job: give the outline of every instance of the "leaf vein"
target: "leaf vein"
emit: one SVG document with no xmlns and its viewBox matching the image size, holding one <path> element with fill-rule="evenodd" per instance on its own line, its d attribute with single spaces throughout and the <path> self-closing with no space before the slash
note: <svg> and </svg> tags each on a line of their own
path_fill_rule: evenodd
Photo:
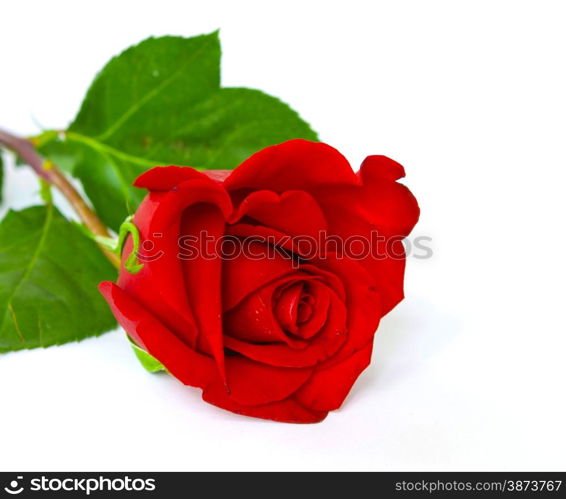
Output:
<svg viewBox="0 0 566 499">
<path fill-rule="evenodd" d="M 19 326 L 14 308 L 13 307 L 12 303 L 9 303 L 8 308 L 13 323 L 16 331 L 22 342 L 22 343 L 26 343 L 26 340 Z"/>
<path fill-rule="evenodd" d="M 96 137 L 100 141 L 108 140 L 127 120 L 144 106 L 148 102 L 158 95 L 173 82 L 184 72 L 185 68 L 198 58 L 203 51 L 208 48 L 208 44 L 204 44 L 191 55 L 184 64 L 180 65 L 178 69 L 131 106 L 104 132 Z"/>
<path fill-rule="evenodd" d="M 19 328 L 12 302 L 13 299 L 21 287 L 29 277 L 35 265 L 44 246 L 51 223 L 53 215 L 53 206 L 50 202 L 47 206 L 45 221 L 43 225 L 37 246 L 29 261 L 28 265 L 26 266 L 21 278 L 14 287 L 7 300 L 7 308 L 5 314 L 10 313 L 18 334 L 24 343 L 26 342 L 21 330 Z"/>
</svg>

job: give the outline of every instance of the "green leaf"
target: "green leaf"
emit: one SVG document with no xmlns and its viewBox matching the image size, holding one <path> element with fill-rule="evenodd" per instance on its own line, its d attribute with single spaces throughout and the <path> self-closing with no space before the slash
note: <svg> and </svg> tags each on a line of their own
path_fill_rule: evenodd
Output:
<svg viewBox="0 0 566 499">
<path fill-rule="evenodd" d="M 131 346 L 136 356 L 144 368 L 151 373 L 156 373 L 162 371 L 167 372 L 165 366 L 158 360 L 150 354 L 141 348 L 136 344 L 128 337 Z"/>
<path fill-rule="evenodd" d="M 2 151 L 0 149 L 0 204 L 3 200 L 3 192 L 4 174 L 4 167 L 2 155 Z"/>
<path fill-rule="evenodd" d="M 51 203 L 46 206 L 31 207 L 21 211 L 10 211 L 0 223 L 0 352 L 54 345 L 98 335 L 115 327 L 115 321 L 96 286 L 101 280 L 115 280 L 116 272 L 93 242 L 83 235 L 79 229 L 64 218 Z"/>
<path fill-rule="evenodd" d="M 116 231 L 126 216 L 134 212 L 145 193 L 131 186 L 135 178 L 153 166 L 171 164 L 209 169 L 232 169 L 250 155 L 267 146 L 294 138 L 317 139 L 316 133 L 288 105 L 257 90 L 220 87 L 220 47 L 218 32 L 191 38 L 172 37 L 150 38 L 131 48 L 111 60 L 96 77 L 87 94 L 78 115 L 64 135 L 44 133 L 39 144 L 43 154 L 80 179 L 87 194 L 101 218 Z"/>
<path fill-rule="evenodd" d="M 182 159 L 181 163 L 209 169 L 232 169 L 252 154 L 268 146 L 294 138 L 317 139 L 316 135 L 297 113 L 280 100 L 258 90 L 243 88 L 223 88 L 196 104 L 188 111 L 188 119 L 186 125 L 176 132 L 176 138 L 187 147 L 175 153 Z"/>
<path fill-rule="evenodd" d="M 143 138 L 149 125 L 157 131 L 161 126 L 170 127 L 171 121 L 179 123 L 184 110 L 176 105 L 185 105 L 199 100 L 220 86 L 220 45 L 217 32 L 192 38 L 172 37 L 150 38 L 114 57 L 95 78 L 76 118 L 69 129 L 91 137 L 96 137 L 102 142 L 112 145 L 117 145 L 134 137 Z M 156 123 L 147 123 L 147 120 L 156 120 Z"/>
</svg>

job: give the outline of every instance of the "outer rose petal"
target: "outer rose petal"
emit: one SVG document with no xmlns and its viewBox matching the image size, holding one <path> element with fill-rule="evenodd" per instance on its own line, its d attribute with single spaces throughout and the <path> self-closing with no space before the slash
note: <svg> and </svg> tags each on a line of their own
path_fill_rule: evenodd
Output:
<svg viewBox="0 0 566 499">
<path fill-rule="evenodd" d="M 156 166 L 139 176 L 134 182 L 134 186 L 147 189 L 150 191 L 169 191 L 182 183 L 190 180 L 199 179 L 206 176 L 204 174 L 190 167 L 170 166 Z"/>
<path fill-rule="evenodd" d="M 342 362 L 326 369 L 317 370 L 306 385 L 293 397 L 304 406 L 317 411 L 331 411 L 339 408 L 343 402 L 357 378 L 361 373 L 370 363 L 373 344 L 373 340 L 363 348 L 352 355 Z"/>
<path fill-rule="evenodd" d="M 298 402 L 290 398 L 269 404 L 254 406 L 244 406 L 237 403 L 230 399 L 223 388 L 218 384 L 208 390 L 203 392 L 203 399 L 209 403 L 234 413 L 251 417 L 289 423 L 315 423 L 324 420 L 328 412 L 313 410 L 303 406 Z"/>
<path fill-rule="evenodd" d="M 263 149 L 246 160 L 239 166 L 225 179 L 224 184 L 228 190 L 235 190 L 245 188 L 266 189 L 281 192 L 289 190 L 304 190 L 308 191 L 317 186 L 330 184 L 339 185 L 359 185 L 359 181 L 345 157 L 335 149 L 328 145 L 323 143 L 298 139 L 289 141 Z"/>
<path fill-rule="evenodd" d="M 204 203 L 216 205 L 227 220 L 233 210 L 231 201 L 227 193 L 222 186 L 203 175 L 201 177 L 184 182 L 175 187 L 161 198 L 159 209 L 157 209 L 151 222 L 152 228 L 168 227 L 178 222 L 184 210 L 188 207 L 198 203 Z"/>
<path fill-rule="evenodd" d="M 340 198 L 338 194 L 328 194 L 332 202 L 332 207 L 327 206 L 325 210 L 331 232 L 340 235 L 344 240 L 352 236 L 361 236 L 373 241 L 379 255 L 385 255 L 381 258 L 370 257 L 358 261 L 373 277 L 382 299 L 382 315 L 386 314 L 403 299 L 403 281 L 405 265 L 405 254 L 401 239 L 389 240 L 390 243 L 377 241 L 372 236 L 372 232 L 378 229 L 365 219 L 353 205 L 341 208 L 333 203 Z M 397 257 L 393 258 L 385 256 L 393 249 Z"/>
<path fill-rule="evenodd" d="M 405 176 L 405 171 L 402 165 L 388 157 L 381 155 L 370 155 L 362 162 L 361 171 L 362 180 L 365 181 L 373 179 L 381 179 L 395 181 Z"/>
<path fill-rule="evenodd" d="M 182 261 L 178 257 L 182 215 L 190 206 L 203 203 L 216 207 L 227 217 L 232 209 L 230 199 L 223 188 L 206 177 L 188 168 L 192 177 L 196 174 L 197 178 L 186 181 L 168 192 L 151 192 L 138 209 L 134 218 L 134 222 L 140 232 L 142 243 L 140 258 L 145 265 L 139 273 L 131 274 L 122 268 L 117 284 L 145 306 L 171 329 L 188 341 L 191 346 L 196 344 L 198 332 L 195 327 L 194 319 L 185 289 L 182 268 Z M 123 253 L 123 260 L 131 253 L 131 242 L 128 238 Z M 151 242 L 152 246 L 150 250 L 143 250 L 145 242 Z M 161 168 L 165 172 L 170 172 L 171 168 Z"/>
<path fill-rule="evenodd" d="M 143 251 L 143 245 L 140 254 L 141 258 L 144 262 L 144 267 L 136 274 L 131 274 L 122 268 L 118 280 L 118 285 L 171 330 L 186 340 L 191 345 L 196 346 L 197 328 L 185 293 L 174 292 L 178 289 L 184 289 L 183 277 L 180 268 L 180 262 L 175 258 L 178 251 L 178 232 L 159 232 L 162 237 L 152 237 L 152 231 L 150 227 L 155 211 L 159 208 L 163 193 L 154 193 L 146 197 L 136 212 L 134 222 L 140 233 L 142 244 L 146 241 L 150 241 L 154 245 L 150 251 Z M 128 238 L 122 252 L 122 262 L 129 256 L 132 250 L 131 238 Z M 161 254 L 165 255 L 153 262 L 151 256 Z M 174 269 L 175 265 L 179 265 L 179 271 Z M 170 273 L 166 269 L 173 269 Z"/>
<path fill-rule="evenodd" d="M 384 156 L 370 156 L 362 163 L 359 173 L 363 183 L 362 185 L 360 202 L 366 213 L 370 222 L 375 225 L 382 234 L 388 236 L 407 236 L 417 222 L 420 212 L 418 204 L 415 198 L 406 186 L 394 181 L 404 176 L 404 171 L 401 165 Z"/>
<path fill-rule="evenodd" d="M 241 405 L 250 406 L 261 405 L 283 400 L 297 391 L 309 378 L 313 372 L 313 368 L 304 368 L 290 369 L 270 366 L 254 361 L 242 356 L 226 356 L 226 372 L 228 383 L 228 389 L 218 380 L 215 384 L 221 384 L 229 399 Z M 205 392 L 214 389 L 214 384 L 205 388 Z"/>
<path fill-rule="evenodd" d="M 149 194 L 139 207 L 134 218 L 134 222 L 140 232 L 142 243 L 140 258 L 145 266 L 136 274 L 131 274 L 122 268 L 118 281 L 119 286 L 145 306 L 174 332 L 182 337 L 192 346 L 196 346 L 198 333 L 191 307 L 186 295 L 182 269 L 182 261 L 178 257 L 182 214 L 191 207 L 197 204 L 204 204 L 221 211 L 226 219 L 232 210 L 231 202 L 225 190 L 207 177 L 191 168 L 179 167 L 158 167 L 148 171 L 138 178 L 138 182 L 148 187 L 155 187 L 156 191 Z M 131 242 L 128 238 L 122 255 L 124 260 L 131 252 Z M 173 186 L 171 191 L 163 192 L 158 189 Z M 149 250 L 144 249 L 144 243 L 152 243 Z M 178 181 L 182 181 L 178 186 L 172 185 Z"/>
<path fill-rule="evenodd" d="M 221 257 L 214 250 L 208 258 L 199 251 L 195 258 L 188 258 L 182 261 L 187 295 L 190 302 L 198 329 L 198 349 L 207 353 L 211 353 L 215 358 L 221 373 L 224 375 L 224 347 L 223 343 L 221 289 L 222 277 L 221 273 L 222 267 Z M 224 216 L 215 205 L 197 204 L 184 211 L 181 221 L 181 234 L 201 238 L 202 232 L 206 231 L 207 237 L 212 238 L 212 244 L 216 243 L 224 234 L 225 223 Z"/>
<path fill-rule="evenodd" d="M 389 312 L 403 297 L 403 280 L 405 264 L 405 254 L 401 239 L 409 234 L 419 217 L 419 207 L 414 197 L 408 189 L 394 180 L 405 174 L 400 164 L 383 156 L 371 156 L 363 162 L 359 175 L 363 186 L 357 187 L 348 186 L 321 188 L 314 195 L 324 211 L 329 227 L 329 232 L 341 236 L 344 240 L 353 236 L 361 236 L 371 241 L 378 253 L 377 258 L 371 256 L 359 261 L 374 278 L 382 298 L 383 315 Z M 385 241 L 377 240 L 376 236 L 387 239 Z"/>
<path fill-rule="evenodd" d="M 210 384 L 213 380 L 218 379 L 217 369 L 212 358 L 198 353 L 188 346 L 158 320 L 119 287 L 111 282 L 104 282 L 99 285 L 100 291 L 106 299 L 118 321 L 134 341 L 161 362 L 171 374 L 185 384 L 202 388 Z"/>
</svg>

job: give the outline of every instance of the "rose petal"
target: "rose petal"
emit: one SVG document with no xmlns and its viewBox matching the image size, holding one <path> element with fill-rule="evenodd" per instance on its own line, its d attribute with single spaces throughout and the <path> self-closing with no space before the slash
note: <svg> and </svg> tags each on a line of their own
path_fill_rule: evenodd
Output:
<svg viewBox="0 0 566 499">
<path fill-rule="evenodd" d="M 313 303 L 309 304 L 310 309 L 308 319 L 304 320 L 297 328 L 297 335 L 302 338 L 309 339 L 318 333 L 326 321 L 330 304 L 331 293 L 326 284 L 320 282 L 314 281 L 308 284 L 313 289 L 314 296 L 316 297 Z"/>
<path fill-rule="evenodd" d="M 161 201 L 165 194 L 161 193 L 151 193 L 142 203 L 138 209 L 134 218 L 134 223 L 139 230 L 142 244 L 139 254 L 139 259 L 144 266 L 137 274 L 131 274 L 122 267 L 118 280 L 118 285 L 170 329 L 184 339 L 190 345 L 196 348 L 196 340 L 198 332 L 186 294 L 180 262 L 177 257 L 179 229 L 170 227 L 167 231 L 154 232 L 150 227 L 155 212 L 159 209 Z M 132 250 L 132 237 L 128 237 L 122 251 L 122 262 L 128 257 Z"/>
<path fill-rule="evenodd" d="M 147 189 L 151 191 L 168 191 L 186 181 L 203 178 L 204 174 L 190 167 L 170 166 L 157 166 L 141 174 L 134 182 L 134 186 Z"/>
<path fill-rule="evenodd" d="M 260 405 L 274 402 L 285 399 L 298 390 L 308 380 L 312 373 L 312 368 L 289 369 L 270 366 L 256 362 L 240 355 L 226 356 L 226 372 L 228 383 L 228 397 L 236 403 L 249 406 Z M 213 389 L 208 386 L 205 390 Z"/>
<path fill-rule="evenodd" d="M 227 220 L 233 210 L 232 204 L 229 196 L 222 186 L 203 175 L 198 178 L 193 179 L 184 182 L 175 187 L 170 191 L 164 194 L 151 222 L 152 228 L 156 230 L 174 225 L 178 222 L 183 211 L 190 206 L 199 203 L 206 203 L 216 205 Z"/>
<path fill-rule="evenodd" d="M 191 348 L 166 327 L 161 322 L 148 312 L 146 307 L 138 303 L 118 286 L 111 282 L 104 282 L 99 285 L 99 289 L 109 304 L 118 321 L 132 339 L 141 347 L 161 362 L 171 374 L 187 385 L 204 388 L 214 380 L 219 380 L 215 364 L 212 358 L 198 353 Z"/>
<path fill-rule="evenodd" d="M 267 189 L 281 192 L 289 190 L 304 190 L 308 191 L 315 186 L 330 184 L 358 185 L 359 181 L 345 157 L 335 149 L 323 143 L 297 139 L 263 149 L 246 160 L 231 173 L 224 182 L 225 187 L 230 190 L 245 188 Z"/>
<path fill-rule="evenodd" d="M 223 306 L 225 311 L 232 309 L 253 292 L 261 288 L 266 284 L 282 277 L 296 272 L 288 258 L 284 258 L 280 253 L 271 250 L 263 243 L 250 241 L 245 251 L 238 250 L 237 254 L 225 258 L 223 262 Z M 228 227 L 231 235 L 234 227 Z"/>
<path fill-rule="evenodd" d="M 312 196 L 305 191 L 287 191 L 280 195 L 272 191 L 260 190 L 252 193 L 244 198 L 231 218 L 230 223 L 236 223 L 246 216 L 254 219 L 267 227 L 271 227 L 283 233 L 295 236 L 305 236 L 317 239 L 320 232 L 327 229 L 326 221 L 320 208 Z"/>
<path fill-rule="evenodd" d="M 402 165 L 395 161 L 383 155 L 369 155 L 362 163 L 360 173 L 363 183 L 370 182 L 380 179 L 395 181 L 405 176 L 405 171 Z"/>
<path fill-rule="evenodd" d="M 402 241 L 398 239 L 381 240 L 377 237 L 382 237 L 376 227 L 366 220 L 365 216 L 355 211 L 352 206 L 344 205 L 344 207 L 335 207 L 326 210 L 331 233 L 339 234 L 344 241 L 353 236 L 359 237 L 360 235 L 371 242 L 375 257 L 371 256 L 357 260 L 373 277 L 382 299 L 382 310 L 383 316 L 403 299 L 403 283 L 405 264 L 405 254 Z M 337 196 L 332 197 L 335 201 Z"/>
<path fill-rule="evenodd" d="M 405 263 L 405 254 L 401 239 L 409 234 L 419 217 L 419 207 L 414 197 L 406 187 L 393 180 L 404 174 L 401 165 L 388 158 L 374 156 L 368 158 L 362 165 L 359 175 L 364 184 L 360 187 L 345 186 L 320 189 L 314 196 L 322 208 L 329 225 L 329 233 L 338 235 L 345 241 L 354 236 L 364 238 L 372 244 L 372 254 L 358 259 L 360 263 L 366 268 L 374 278 L 382 298 L 382 311 L 385 316 L 403 297 L 403 282 Z"/>
<path fill-rule="evenodd" d="M 296 333 L 297 329 L 297 318 L 299 305 L 303 291 L 303 282 L 299 281 L 299 282 L 292 284 L 282 291 L 276 303 L 273 304 L 275 317 L 283 330 Z"/>
<path fill-rule="evenodd" d="M 224 348 L 223 344 L 221 291 L 222 275 L 222 260 L 219 251 L 218 241 L 223 237 L 225 224 L 224 216 L 216 206 L 208 204 L 197 204 L 185 210 L 182 216 L 181 225 L 181 235 L 195 238 L 198 250 L 188 258 L 181 255 L 182 267 L 184 272 L 185 288 L 198 328 L 198 349 L 207 353 L 211 353 L 216 360 L 222 376 L 224 376 Z"/>
<path fill-rule="evenodd" d="M 315 257 L 318 253 L 318 241 L 309 236 L 305 238 L 297 237 L 284 233 L 273 228 L 260 225 L 254 225 L 246 223 L 238 223 L 228 227 L 227 231 L 232 236 L 237 237 L 244 241 L 255 241 L 259 244 L 264 244 L 271 248 L 276 248 L 276 251 L 270 251 L 270 255 L 275 252 L 291 265 L 297 267 L 296 262 L 298 256 L 304 259 Z"/>
<path fill-rule="evenodd" d="M 328 412 L 321 412 L 309 409 L 303 406 L 295 400 L 289 398 L 269 404 L 254 406 L 243 406 L 230 399 L 221 385 L 216 385 L 203 392 L 203 400 L 211 404 L 234 413 L 246 416 L 280 422 L 293 423 L 315 423 L 324 420 Z"/>
<path fill-rule="evenodd" d="M 317 370 L 310 379 L 293 397 L 304 406 L 317 411 L 329 411 L 338 409 L 346 398 L 352 386 L 360 374 L 370 363 L 373 343 L 370 341 L 367 345 L 341 362 L 329 368 Z"/>
<path fill-rule="evenodd" d="M 386 157 L 380 157 L 379 161 L 371 157 L 362 162 L 359 175 L 363 182 L 359 201 L 369 220 L 383 235 L 392 236 L 407 236 L 418 221 L 420 211 L 416 199 L 406 186 L 394 181 L 395 177 L 405 176 L 402 166 Z"/>
<path fill-rule="evenodd" d="M 344 285 L 342 281 L 335 274 L 316 265 L 308 263 L 304 263 L 300 265 L 300 270 L 309 274 L 319 276 L 334 292 L 338 296 L 341 301 L 346 302 L 346 293 Z"/>
</svg>

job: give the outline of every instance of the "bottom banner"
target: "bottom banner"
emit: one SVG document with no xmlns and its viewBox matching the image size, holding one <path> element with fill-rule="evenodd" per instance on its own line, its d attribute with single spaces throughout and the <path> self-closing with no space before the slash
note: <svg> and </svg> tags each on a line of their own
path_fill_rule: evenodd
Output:
<svg viewBox="0 0 566 499">
<path fill-rule="evenodd" d="M 349 497 L 354 494 L 374 496 L 381 493 L 403 496 L 409 495 L 482 494 L 519 494 L 532 493 L 564 497 L 566 473 L 537 473 L 479 472 L 475 473 L 405 472 L 374 472 L 284 473 L 268 472 L 259 473 L 209 472 L 139 473 L 135 472 L 83 473 L 46 473 L 38 472 L 4 473 L 0 474 L 0 497 L 34 497 L 68 495 L 75 497 L 109 495 L 120 497 L 130 497 L 140 495 L 172 498 L 224 494 L 266 498 L 270 496 L 287 494 L 291 497 L 320 496 L 326 493 L 339 497 L 343 494 Z M 225 475 L 211 478 L 210 474 Z"/>
</svg>

